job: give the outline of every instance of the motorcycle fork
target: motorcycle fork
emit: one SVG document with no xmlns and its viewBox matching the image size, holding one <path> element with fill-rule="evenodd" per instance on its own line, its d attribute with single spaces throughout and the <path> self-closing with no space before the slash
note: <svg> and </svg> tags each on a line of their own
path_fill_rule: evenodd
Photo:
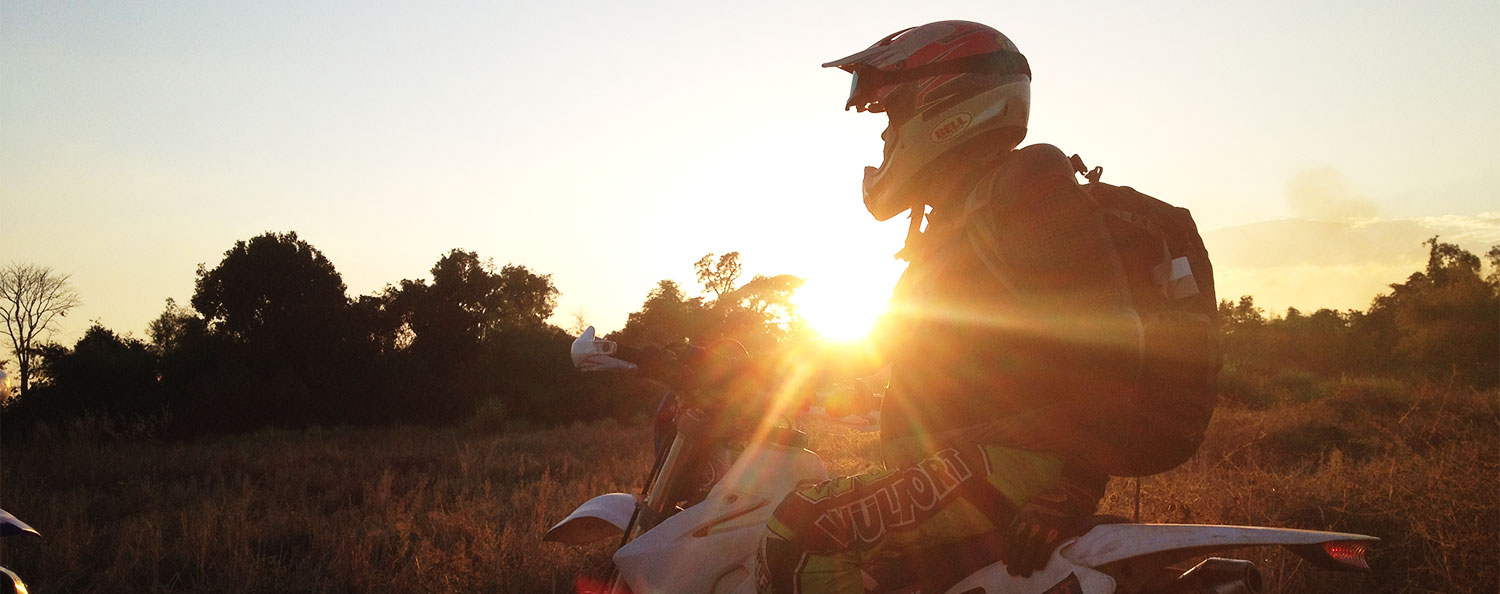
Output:
<svg viewBox="0 0 1500 594">
<path fill-rule="evenodd" d="M 674 499 L 672 495 L 684 471 L 679 467 L 689 448 L 682 434 L 676 433 L 671 445 L 659 454 L 647 479 L 644 498 L 638 503 L 626 526 L 618 547 L 623 547 L 641 532 L 642 509 L 645 508 L 658 522 L 665 516 L 666 508 Z M 612 569 L 607 594 L 618 594 L 631 592 L 617 569 Z"/>
</svg>

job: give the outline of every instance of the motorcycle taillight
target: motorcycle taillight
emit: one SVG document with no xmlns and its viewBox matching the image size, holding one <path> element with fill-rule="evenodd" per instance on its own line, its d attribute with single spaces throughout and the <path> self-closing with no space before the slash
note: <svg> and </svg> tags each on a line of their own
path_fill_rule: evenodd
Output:
<svg viewBox="0 0 1500 594">
<path fill-rule="evenodd" d="M 1366 557 L 1371 541 L 1345 540 L 1334 540 L 1315 544 L 1289 545 L 1288 548 L 1303 558 L 1325 569 L 1362 572 L 1369 572 L 1371 569 Z"/>
<path fill-rule="evenodd" d="M 1368 571 L 1370 567 L 1365 556 L 1368 550 L 1368 543 L 1356 541 L 1333 541 L 1323 543 L 1323 549 L 1330 559 L 1348 567 Z"/>
</svg>

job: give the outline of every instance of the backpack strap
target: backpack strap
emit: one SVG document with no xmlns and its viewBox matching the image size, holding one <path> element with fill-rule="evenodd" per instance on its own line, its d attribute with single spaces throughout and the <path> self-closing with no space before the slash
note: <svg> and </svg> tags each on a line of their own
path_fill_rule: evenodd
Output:
<svg viewBox="0 0 1500 594">
<path fill-rule="evenodd" d="M 1013 282 L 1014 274 L 1010 267 L 998 256 L 1001 252 L 998 234 L 993 224 L 993 205 L 994 187 L 999 174 L 997 169 L 986 175 L 975 184 L 966 198 L 963 207 L 963 224 L 971 246 L 981 262 L 1006 291 L 1014 295 L 1018 292 Z"/>
</svg>

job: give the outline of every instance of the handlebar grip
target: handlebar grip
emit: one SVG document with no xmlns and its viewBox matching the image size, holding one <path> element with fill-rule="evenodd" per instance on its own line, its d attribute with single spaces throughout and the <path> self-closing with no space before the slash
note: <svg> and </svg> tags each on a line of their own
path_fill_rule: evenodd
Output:
<svg viewBox="0 0 1500 594">
<path fill-rule="evenodd" d="M 635 364 L 612 357 L 619 351 L 619 345 L 615 342 L 596 338 L 594 328 L 590 326 L 571 344 L 570 355 L 573 365 L 583 371 L 632 370 L 638 368 Z"/>
</svg>

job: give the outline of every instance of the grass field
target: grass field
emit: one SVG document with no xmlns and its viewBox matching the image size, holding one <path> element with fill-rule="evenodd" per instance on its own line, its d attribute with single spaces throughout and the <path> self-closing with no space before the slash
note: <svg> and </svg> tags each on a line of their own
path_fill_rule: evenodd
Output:
<svg viewBox="0 0 1500 594">
<path fill-rule="evenodd" d="M 49 440 L 0 452 L 0 504 L 42 531 L 44 539 L 7 539 L 4 561 L 42 592 L 566 592 L 576 576 L 606 564 L 608 546 L 581 551 L 539 541 L 545 529 L 592 495 L 638 486 L 649 467 L 649 428 L 644 421 L 530 429 L 483 419 L 461 428 L 321 429 L 267 432 L 182 443 L 101 439 L 99 430 L 62 431 Z M 1228 369 L 1224 375 L 1224 398 L 1203 451 L 1183 468 L 1141 481 L 1143 521 L 1245 524 L 1363 532 L 1386 539 L 1373 555 L 1374 576 L 1332 574 L 1310 569 L 1293 556 L 1269 550 L 1242 551 L 1268 576 L 1270 592 L 1495 592 L 1500 589 L 1500 396 L 1456 387 Z M 874 453 L 873 435 L 831 430 L 815 432 L 813 444 L 836 473 L 858 471 Z M 1106 511 L 1130 515 L 1133 505 L 1133 482 L 1116 480 L 1105 503 Z"/>
</svg>

